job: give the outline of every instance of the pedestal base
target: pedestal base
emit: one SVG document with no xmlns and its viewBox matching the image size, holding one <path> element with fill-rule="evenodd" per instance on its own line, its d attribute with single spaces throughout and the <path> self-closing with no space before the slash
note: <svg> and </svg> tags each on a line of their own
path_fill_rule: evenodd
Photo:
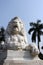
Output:
<svg viewBox="0 0 43 65">
<path fill-rule="evenodd" d="M 43 65 L 43 61 L 39 60 L 8 60 L 2 65 Z"/>
<path fill-rule="evenodd" d="M 30 52 L 28 51 L 24 51 L 18 50 L 20 51 L 8 50 L 9 51 L 4 50 L 6 51 L 1 51 L 0 54 L 0 65 L 40 65 L 38 64 L 43 65 L 43 61 L 41 61 L 38 57 L 38 56 L 35 57 L 31 56 Z"/>
</svg>

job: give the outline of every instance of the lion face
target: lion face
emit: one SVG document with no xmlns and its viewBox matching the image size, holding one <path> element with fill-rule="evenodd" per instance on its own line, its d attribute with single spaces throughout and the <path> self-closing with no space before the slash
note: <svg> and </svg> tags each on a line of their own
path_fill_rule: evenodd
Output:
<svg viewBox="0 0 43 65">
<path fill-rule="evenodd" d="M 19 21 L 17 21 L 13 20 L 11 28 L 11 34 L 15 34 L 18 33 L 20 29 L 20 25 Z"/>
<path fill-rule="evenodd" d="M 7 30 L 10 34 L 18 34 L 23 28 L 23 24 L 20 18 L 16 17 L 14 18 L 10 21 L 8 25 Z"/>
</svg>

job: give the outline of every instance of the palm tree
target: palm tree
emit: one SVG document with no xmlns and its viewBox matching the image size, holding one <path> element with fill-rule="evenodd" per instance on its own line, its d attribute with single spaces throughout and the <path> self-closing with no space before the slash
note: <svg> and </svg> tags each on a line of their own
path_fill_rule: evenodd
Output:
<svg viewBox="0 0 43 65">
<path fill-rule="evenodd" d="M 43 35 L 43 30 L 42 32 L 43 26 L 43 24 L 40 24 L 41 20 L 37 20 L 37 23 L 35 23 L 31 22 L 30 25 L 31 26 L 33 26 L 29 29 L 28 33 L 31 34 L 32 31 L 32 39 L 31 37 L 32 41 L 32 42 L 36 42 L 36 38 L 37 36 L 38 44 L 38 48 L 40 51 L 39 44 L 40 40 L 41 42 L 40 36 Z"/>
</svg>

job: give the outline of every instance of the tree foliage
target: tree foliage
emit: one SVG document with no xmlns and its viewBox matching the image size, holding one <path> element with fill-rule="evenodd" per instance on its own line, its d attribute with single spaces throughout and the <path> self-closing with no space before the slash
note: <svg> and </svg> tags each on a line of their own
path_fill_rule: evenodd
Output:
<svg viewBox="0 0 43 65">
<path fill-rule="evenodd" d="M 4 27 L 1 27 L 0 30 L 0 44 L 1 42 L 1 41 L 5 41 L 5 33 L 4 35 L 5 30 Z"/>
</svg>

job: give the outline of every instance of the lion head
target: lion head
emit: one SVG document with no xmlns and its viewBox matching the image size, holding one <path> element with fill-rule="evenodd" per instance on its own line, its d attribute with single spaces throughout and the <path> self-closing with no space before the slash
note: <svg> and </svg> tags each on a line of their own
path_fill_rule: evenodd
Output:
<svg viewBox="0 0 43 65">
<path fill-rule="evenodd" d="M 24 25 L 22 21 L 19 17 L 14 17 L 9 23 L 6 30 L 8 33 L 14 35 L 15 34 L 19 34 L 24 35 Z"/>
</svg>

